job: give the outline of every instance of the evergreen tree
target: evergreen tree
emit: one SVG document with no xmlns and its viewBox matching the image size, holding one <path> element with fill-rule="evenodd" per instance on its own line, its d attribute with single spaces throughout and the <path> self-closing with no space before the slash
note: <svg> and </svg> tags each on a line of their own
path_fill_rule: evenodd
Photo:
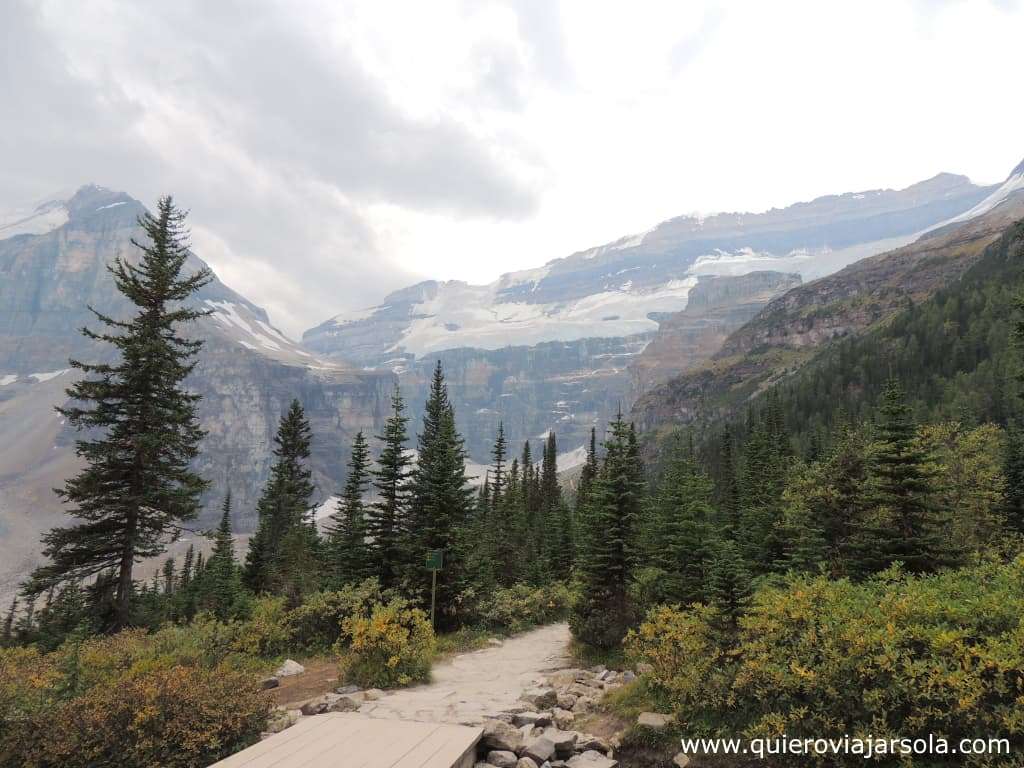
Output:
<svg viewBox="0 0 1024 768">
<path fill-rule="evenodd" d="M 1005 478 L 1004 516 L 1010 529 L 1024 535 L 1024 427 L 1020 419 L 1016 419 L 1007 428 L 1004 452 L 1003 471 Z"/>
<path fill-rule="evenodd" d="M 901 561 L 910 572 L 931 572 L 955 563 L 954 544 L 946 539 L 946 515 L 935 503 L 936 480 L 929 468 L 930 454 L 916 438 L 916 425 L 907 406 L 902 388 L 895 379 L 890 379 L 884 390 L 879 415 L 876 438 L 871 457 L 871 489 L 870 500 L 874 513 L 864 521 L 859 560 L 861 570 L 881 570 L 896 561 Z"/>
<path fill-rule="evenodd" d="M 175 562 L 173 558 L 167 558 L 164 562 L 162 570 L 163 578 L 163 591 L 165 596 L 170 596 L 175 593 L 176 583 L 175 572 L 176 574 Z"/>
<path fill-rule="evenodd" d="M 18 597 L 16 594 L 12 599 L 9 609 L 4 619 L 2 633 L 0 636 L 0 645 L 8 646 L 14 643 L 14 622 L 18 607 Z"/>
<path fill-rule="evenodd" d="M 492 457 L 490 496 L 492 509 L 497 509 L 501 501 L 506 482 L 504 465 L 506 456 L 507 446 L 504 434 L 503 422 L 499 422 L 495 443 L 491 453 Z"/>
<path fill-rule="evenodd" d="M 722 630 L 730 634 L 735 634 L 739 618 L 746 609 L 752 590 L 751 576 L 736 543 L 728 539 L 718 542 L 709 565 L 707 590 L 709 603 L 717 608 L 723 620 Z"/>
<path fill-rule="evenodd" d="M 317 544 L 315 527 L 311 525 L 312 497 L 314 490 L 308 463 L 312 438 L 310 425 L 298 400 L 293 400 L 280 422 L 274 441 L 274 460 L 269 477 L 257 505 L 258 521 L 257 528 L 250 541 L 244 576 L 245 583 L 255 592 L 285 595 L 294 601 L 313 588 L 318 569 L 316 559 Z"/>
<path fill-rule="evenodd" d="M 678 447 L 649 505 L 644 534 L 645 563 L 660 570 L 658 592 L 662 602 L 685 605 L 704 600 L 710 562 L 713 556 L 715 528 L 713 523 L 712 482 L 696 465 L 692 451 Z"/>
<path fill-rule="evenodd" d="M 570 625 L 575 636 L 584 643 L 606 649 L 619 646 L 634 617 L 627 590 L 633 567 L 637 560 L 636 534 L 642 502 L 643 478 L 633 431 L 623 420 L 620 413 L 610 427 L 610 435 L 605 444 L 605 459 L 591 490 L 584 521 L 585 529 L 581 531 L 581 549 L 578 565 L 581 581 L 581 592 L 570 617 Z"/>
<path fill-rule="evenodd" d="M 435 368 L 423 418 L 423 426 L 418 438 L 418 462 L 412 477 L 410 508 L 412 524 L 411 549 L 409 556 L 411 584 L 425 589 L 431 578 L 425 564 L 426 554 L 432 550 L 442 550 L 445 559 L 443 571 L 437 575 L 436 613 L 438 626 L 451 627 L 456 621 L 455 613 L 457 589 L 462 581 L 465 565 L 457 555 L 456 539 L 469 521 L 472 504 L 472 492 L 465 474 L 466 455 L 463 440 L 456 427 L 454 410 L 450 402 L 440 360 Z"/>
<path fill-rule="evenodd" d="M 408 528 L 409 476 L 410 456 L 406 453 L 405 444 L 408 438 L 406 429 L 408 421 L 400 391 L 396 385 L 392 398 L 392 413 L 385 425 L 384 434 L 378 437 L 384 444 L 376 469 L 372 471 L 373 483 L 379 499 L 367 509 L 367 533 L 371 543 L 370 547 L 372 570 L 385 590 L 397 586 L 403 563 L 403 557 Z"/>
<path fill-rule="evenodd" d="M 741 531 L 740 511 L 740 492 L 737 469 L 734 452 L 733 437 L 730 428 L 726 424 L 721 443 L 720 468 L 721 477 L 720 506 L 722 523 L 727 532 L 728 537 L 736 539 Z"/>
<path fill-rule="evenodd" d="M 233 608 L 241 593 L 241 582 L 235 555 L 231 518 L 232 510 L 232 499 L 230 490 L 226 493 L 222 507 L 221 519 L 215 535 L 211 556 L 204 569 L 197 561 L 196 579 L 203 584 L 203 592 L 201 602 L 212 610 L 219 619 L 224 620 L 230 618 Z"/>
<path fill-rule="evenodd" d="M 179 589 L 183 591 L 187 590 L 194 576 L 194 567 L 196 554 L 194 545 L 190 544 L 186 551 L 179 579 Z"/>
<path fill-rule="evenodd" d="M 110 567 L 118 571 L 116 606 L 112 629 L 129 624 L 135 562 L 163 553 L 169 533 L 197 514 L 200 496 L 207 483 L 189 469 L 203 434 L 196 417 L 197 396 L 183 387 L 202 342 L 179 336 L 179 327 L 205 314 L 185 304 L 212 276 L 206 268 L 182 277 L 189 246 L 184 213 L 176 209 L 169 196 L 159 200 L 156 215 L 144 214 L 138 221 L 149 243 L 131 242 L 142 252 L 137 265 L 118 258 L 108 267 L 116 286 L 137 310 L 129 320 L 118 320 L 93 311 L 107 330 L 99 333 L 83 329 L 86 338 L 112 345 L 120 355 L 116 363 L 69 362 L 84 375 L 66 391 L 73 405 L 57 409 L 70 424 L 88 435 L 76 442 L 76 452 L 86 466 L 59 491 L 61 498 L 73 507 L 71 514 L 83 522 L 53 529 L 42 537 L 50 563 L 35 570 L 23 588 L 27 594 L 39 594 L 56 584 L 87 579 Z"/>
<path fill-rule="evenodd" d="M 372 563 L 367 536 L 366 505 L 363 500 L 369 484 L 371 460 L 368 445 L 362 431 L 358 431 L 353 441 L 348 468 L 348 476 L 334 516 L 335 520 L 328 532 L 328 548 L 330 567 L 335 584 L 340 585 L 359 583 L 372 575 Z"/>
</svg>

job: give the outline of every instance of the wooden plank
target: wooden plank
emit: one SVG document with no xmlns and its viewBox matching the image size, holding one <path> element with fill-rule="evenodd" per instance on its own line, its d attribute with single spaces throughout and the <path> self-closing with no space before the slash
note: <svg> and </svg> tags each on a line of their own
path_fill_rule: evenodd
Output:
<svg viewBox="0 0 1024 768">
<path fill-rule="evenodd" d="M 331 713 L 303 719 L 295 725 L 239 753 L 217 763 L 212 768 L 454 768 L 474 746 L 483 732 L 478 728 L 443 724 L 377 719 L 354 713 Z"/>
</svg>

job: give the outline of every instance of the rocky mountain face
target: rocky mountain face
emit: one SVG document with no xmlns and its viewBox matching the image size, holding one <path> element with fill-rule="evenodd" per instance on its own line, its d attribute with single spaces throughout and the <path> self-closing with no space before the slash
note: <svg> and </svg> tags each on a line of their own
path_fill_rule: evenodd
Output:
<svg viewBox="0 0 1024 768">
<path fill-rule="evenodd" d="M 442 360 L 469 450 L 476 461 L 485 463 L 495 427 L 503 420 L 511 445 L 556 430 L 563 448 L 582 446 L 592 425 L 599 425 L 653 386 L 709 357 L 728 334 L 755 314 L 768 301 L 803 280 L 831 273 L 849 263 L 912 242 L 925 230 L 982 205 L 998 188 L 974 186 L 966 177 L 943 174 L 902 190 L 878 190 L 829 196 L 760 214 L 725 213 L 706 217 L 684 216 L 664 222 L 646 232 L 552 261 L 540 268 L 505 274 L 490 285 L 429 281 L 392 293 L 378 305 L 330 319 L 303 334 L 304 345 L 330 359 L 349 360 L 366 367 L 386 367 L 397 373 L 415 417 L 424 397 L 428 375 L 436 360 Z"/>
<path fill-rule="evenodd" d="M 632 395 L 637 398 L 657 385 L 696 366 L 717 352 L 729 335 L 755 316 L 768 302 L 802 283 L 799 274 L 765 271 L 757 271 L 740 276 L 717 276 L 702 278 L 692 290 L 687 307 L 663 320 L 655 337 L 630 364 Z"/>
<path fill-rule="evenodd" d="M 22 217 L 15 235 L 12 226 L 0 230 L 0 328 L 0 470 L 0 586 L 36 562 L 39 533 L 62 520 L 63 512 L 52 490 L 76 469 L 72 434 L 52 407 L 65 401 L 64 390 L 76 374 L 68 368 L 68 357 L 97 360 L 110 351 L 85 340 L 78 329 L 98 326 L 87 306 L 117 318 L 130 310 L 104 266 L 116 257 L 136 258 L 131 239 L 142 237 L 135 223 L 143 205 L 124 194 L 96 187 L 84 187 L 66 201 L 45 204 L 37 217 Z M 210 512 L 199 524 L 211 523 L 221 496 L 229 486 L 235 499 L 236 528 L 241 531 L 253 528 L 255 501 L 268 470 L 278 419 L 294 397 L 303 402 L 315 433 L 312 464 L 316 483 L 325 498 L 342 484 L 352 436 L 360 428 L 372 434 L 381 426 L 395 377 L 390 371 L 364 371 L 338 361 L 325 361 L 280 334 L 261 309 L 214 278 L 198 295 L 198 303 L 213 313 L 197 322 L 188 333 L 206 341 L 188 385 L 203 396 L 198 410 L 207 433 L 197 467 L 213 484 L 206 503 Z M 192 271 L 205 265 L 194 255 L 185 268 Z"/>
<path fill-rule="evenodd" d="M 633 417 L 644 430 L 655 433 L 673 425 L 702 424 L 733 415 L 752 397 L 783 377 L 792 374 L 832 341 L 872 329 L 912 302 L 919 302 L 957 279 L 976 261 L 986 247 L 1024 215 L 1024 166 L 1014 170 L 1007 182 L 969 211 L 930 231 L 911 244 L 852 264 L 832 275 L 806 283 L 769 302 L 753 319 L 732 333 L 710 359 L 644 394 L 633 406 Z"/>
</svg>

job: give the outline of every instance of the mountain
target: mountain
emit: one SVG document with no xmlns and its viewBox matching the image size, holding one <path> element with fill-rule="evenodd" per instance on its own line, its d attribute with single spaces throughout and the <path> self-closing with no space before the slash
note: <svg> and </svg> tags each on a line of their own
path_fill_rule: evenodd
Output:
<svg viewBox="0 0 1024 768">
<path fill-rule="evenodd" d="M 97 327 L 88 305 L 112 317 L 124 316 L 129 308 L 104 267 L 115 257 L 136 258 L 130 239 L 142 237 L 135 221 L 145 208 L 126 194 L 87 185 L 65 200 L 49 202 L 18 218 L 8 215 L 0 238 L 0 448 L 0 589 L 35 563 L 39 533 L 64 519 L 62 509 L 52 490 L 76 469 L 72 434 L 52 407 L 65 401 L 64 390 L 76 374 L 67 368 L 69 356 L 92 360 L 110 353 L 80 336 L 81 326 Z M 351 437 L 358 428 L 373 434 L 381 424 L 395 376 L 389 371 L 363 371 L 339 361 L 325 361 L 275 330 L 265 311 L 216 279 L 198 293 L 198 304 L 214 312 L 191 327 L 189 333 L 206 341 L 188 386 L 203 396 L 199 406 L 200 422 L 207 431 L 197 469 L 214 484 L 205 503 L 212 513 L 197 524 L 211 523 L 221 496 L 229 485 L 235 498 L 236 528 L 243 532 L 254 527 L 254 503 L 269 466 L 271 445 L 279 417 L 293 397 L 302 400 L 315 432 L 312 463 L 315 481 L 325 497 L 342 485 Z M 185 269 L 192 272 L 205 264 L 192 254 Z"/>
<path fill-rule="evenodd" d="M 768 301 L 794 285 L 794 274 L 805 280 L 828 274 L 852 262 L 915 241 L 922 232 L 979 206 L 999 189 L 974 185 L 964 176 L 941 174 L 902 190 L 877 190 L 828 196 L 759 214 L 727 213 L 704 217 L 683 216 L 661 223 L 649 231 L 549 262 L 540 268 L 508 273 L 489 285 L 428 281 L 389 294 L 379 305 L 333 317 L 302 335 L 304 344 L 329 359 L 350 360 L 362 366 L 391 368 L 399 377 L 416 417 L 435 359 L 443 362 L 470 452 L 477 461 L 485 462 L 497 423 L 503 420 L 511 445 L 555 430 L 564 449 L 583 445 L 591 427 L 604 422 L 620 408 L 627 409 L 639 394 L 715 352 L 720 341 Z M 691 297 L 717 292 L 716 301 L 695 305 L 683 316 Z M 762 278 L 743 278 L 757 271 Z"/>
<path fill-rule="evenodd" d="M 769 302 L 754 318 L 731 334 L 713 356 L 694 368 L 649 391 L 634 404 L 633 417 L 649 435 L 687 425 L 705 426 L 737 415 L 755 397 L 777 383 L 788 381 L 830 346 L 881 328 L 899 313 L 930 299 L 940 290 L 957 283 L 991 245 L 1024 216 L 1024 162 L 1003 183 L 965 212 L 943 222 L 910 244 L 854 263 L 834 274 L 804 284 Z"/>
</svg>

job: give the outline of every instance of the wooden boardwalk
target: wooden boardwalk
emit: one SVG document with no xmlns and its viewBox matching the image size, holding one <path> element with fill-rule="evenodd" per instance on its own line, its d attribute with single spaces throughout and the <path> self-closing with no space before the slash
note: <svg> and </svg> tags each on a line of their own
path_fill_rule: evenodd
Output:
<svg viewBox="0 0 1024 768">
<path fill-rule="evenodd" d="M 330 713 L 303 718 L 295 725 L 215 764 L 212 768 L 472 768 L 475 761 L 475 749 L 482 732 L 480 728 L 452 725 L 373 718 L 353 713 Z"/>
</svg>

